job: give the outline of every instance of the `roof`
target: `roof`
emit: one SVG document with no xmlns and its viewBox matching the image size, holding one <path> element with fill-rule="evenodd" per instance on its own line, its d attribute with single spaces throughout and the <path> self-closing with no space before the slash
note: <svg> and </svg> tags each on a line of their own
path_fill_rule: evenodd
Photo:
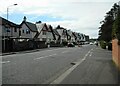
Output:
<svg viewBox="0 0 120 86">
<path fill-rule="evenodd" d="M 9 26 L 14 27 L 18 27 L 19 28 L 21 26 L 10 21 L 8 21 L 8 20 L 1 17 L 0 18 L 0 24 L 6 26 L 6 27 Z"/>
<path fill-rule="evenodd" d="M 72 31 L 71 30 L 67 30 L 67 33 L 70 37 L 72 35 Z"/>
<path fill-rule="evenodd" d="M 57 30 L 58 29 L 53 29 L 53 31 L 56 35 L 60 36 L 60 35 Z"/>
<path fill-rule="evenodd" d="M 52 26 L 51 25 L 47 25 L 48 31 L 52 32 L 50 31 L 52 31 Z"/>
<path fill-rule="evenodd" d="M 26 25 L 34 32 L 38 31 L 37 30 L 37 28 L 35 24 L 28 22 L 26 22 Z"/>
<path fill-rule="evenodd" d="M 37 29 L 36 24 L 34 24 L 30 22 L 23 21 L 21 24 L 21 27 L 23 23 L 24 24 L 33 32 L 37 32 Z"/>
<path fill-rule="evenodd" d="M 36 24 L 38 31 L 39 33 L 46 25 L 46 23 L 38 23 L 40 24 Z"/>
<path fill-rule="evenodd" d="M 55 28 L 58 29 L 65 29 L 59 25 Z"/>
</svg>

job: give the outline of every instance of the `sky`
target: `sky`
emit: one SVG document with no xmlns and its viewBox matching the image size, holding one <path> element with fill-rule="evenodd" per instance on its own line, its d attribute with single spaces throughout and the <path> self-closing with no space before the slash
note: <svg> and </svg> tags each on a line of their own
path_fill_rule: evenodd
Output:
<svg viewBox="0 0 120 86">
<path fill-rule="evenodd" d="M 69 30 L 69 29 L 75 32 L 77 32 L 85 34 L 90 36 L 90 38 L 97 38 L 98 36 L 98 32 L 100 25 L 100 21 L 102 21 L 107 12 L 111 9 L 114 4 L 119 2 L 119 0 L 0 0 L 0 16 L 4 18 L 6 18 L 7 14 L 7 8 L 9 8 L 9 15 L 8 20 L 9 20 L 17 24 L 19 24 L 23 21 L 23 17 L 25 16 L 27 17 L 27 21 L 32 22 L 34 23 L 38 21 L 42 21 L 44 23 L 50 24 L 54 27 L 56 27 L 58 25 L 59 25 Z M 19 5 L 14 6 L 12 5 L 16 3 Z"/>
</svg>

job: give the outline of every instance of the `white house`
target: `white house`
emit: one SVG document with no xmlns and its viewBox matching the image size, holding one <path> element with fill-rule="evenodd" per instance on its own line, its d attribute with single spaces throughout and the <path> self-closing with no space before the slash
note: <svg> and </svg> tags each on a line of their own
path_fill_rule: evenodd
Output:
<svg viewBox="0 0 120 86">
<path fill-rule="evenodd" d="M 61 37 L 57 30 L 58 29 L 53 29 L 54 34 L 55 38 L 55 43 L 60 43 L 61 41 Z"/>
<path fill-rule="evenodd" d="M 47 43 L 49 43 L 53 41 L 55 41 L 55 36 L 53 31 L 53 27 L 51 25 L 47 25 L 48 30 L 47 35 Z"/>
<path fill-rule="evenodd" d="M 47 43 L 51 43 L 49 42 L 54 41 L 54 34 L 53 36 L 54 32 L 53 34 L 53 29 L 51 25 L 47 25 L 46 23 L 43 23 L 39 21 L 40 22 L 36 22 L 37 29 L 39 33 L 38 34 L 38 40 L 41 41 L 45 41 Z"/>
<path fill-rule="evenodd" d="M 26 17 L 24 17 L 24 19 L 22 23 L 20 24 L 21 28 L 20 27 L 20 31 L 19 35 L 20 33 L 20 38 L 23 39 L 34 39 L 35 36 L 38 32 L 36 25 L 30 22 L 28 22 L 26 21 Z"/>
<path fill-rule="evenodd" d="M 60 26 L 59 24 L 56 28 L 61 37 L 61 42 L 59 43 L 66 42 L 67 42 L 67 30 L 65 28 L 61 27 Z"/>
<path fill-rule="evenodd" d="M 71 37 L 71 42 L 76 42 L 76 37 L 73 31 Z"/>
<path fill-rule="evenodd" d="M 70 31 L 72 30 L 67 30 L 67 37 L 68 35 L 67 39 L 68 37 L 68 42 L 73 43 L 71 42 L 76 42 L 76 37 L 74 33 L 75 32 Z"/>
</svg>

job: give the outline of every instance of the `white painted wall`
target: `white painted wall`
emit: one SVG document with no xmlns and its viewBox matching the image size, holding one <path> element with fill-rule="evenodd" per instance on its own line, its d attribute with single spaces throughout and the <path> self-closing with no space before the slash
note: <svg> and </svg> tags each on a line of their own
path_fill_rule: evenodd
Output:
<svg viewBox="0 0 120 86">
<path fill-rule="evenodd" d="M 11 36 L 16 38 L 19 37 L 19 28 L 15 28 L 17 29 L 17 32 L 14 32 L 15 27 L 6 28 L 6 27 L 0 25 L 0 28 L 3 28 L 1 30 L 3 31 L 0 31 L 1 33 L 0 34 L 2 34 L 4 36 L 10 36 L 11 38 Z M 10 32 L 7 32 L 7 30 L 8 28 Z"/>
<path fill-rule="evenodd" d="M 2 36 L 2 25 L 0 25 L 0 36 Z"/>
<path fill-rule="evenodd" d="M 63 31 L 63 29 L 57 29 L 57 30 L 61 37 L 61 42 L 66 41 L 67 41 L 67 36 L 62 35 Z"/>
<path fill-rule="evenodd" d="M 21 31 L 21 37 L 24 38 L 33 38 L 36 34 L 36 32 L 32 32 L 24 23 L 20 29 Z M 29 29 L 30 30 L 30 34 L 26 34 L 26 30 Z M 23 32 L 24 29 L 24 34 Z"/>
</svg>

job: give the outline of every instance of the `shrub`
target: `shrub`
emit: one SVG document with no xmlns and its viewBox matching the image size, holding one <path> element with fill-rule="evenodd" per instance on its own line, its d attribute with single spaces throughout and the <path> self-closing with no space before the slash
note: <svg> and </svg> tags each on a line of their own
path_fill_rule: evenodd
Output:
<svg viewBox="0 0 120 86">
<path fill-rule="evenodd" d="M 100 41 L 100 44 L 101 48 L 106 49 L 106 42 L 104 41 Z"/>
</svg>

